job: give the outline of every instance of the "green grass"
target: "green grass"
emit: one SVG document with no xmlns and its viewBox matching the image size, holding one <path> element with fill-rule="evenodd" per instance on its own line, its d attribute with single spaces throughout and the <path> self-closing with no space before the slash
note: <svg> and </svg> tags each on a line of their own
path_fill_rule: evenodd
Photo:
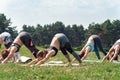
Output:
<svg viewBox="0 0 120 80">
<path fill-rule="evenodd" d="M 119 80 L 120 76 L 120 64 L 117 64 L 108 62 L 98 63 L 93 63 L 85 62 L 84 61 L 83 66 L 77 67 L 59 67 L 55 66 L 50 67 L 50 66 L 43 67 L 33 66 L 35 67 L 22 66 L 19 64 L 10 63 L 6 64 L 0 64 L 0 80 Z M 57 60 L 61 61 L 60 60 L 66 63 L 67 61 L 63 55 L 62 55 L 60 51 L 56 56 L 51 58 L 50 60 L 49 58 L 49 62 L 51 60 Z M 20 51 L 20 54 L 23 55 L 31 57 L 34 59 L 32 55 L 28 50 L 28 49 L 23 46 Z M 89 54 L 87 59 L 97 60 L 97 59 L 94 53 L 91 53 Z M 103 57 L 102 53 L 101 52 L 101 57 Z M 71 58 L 74 58 L 72 57 L 74 56 L 70 55 Z M 38 47 L 40 49 L 44 49 L 39 47 Z M 78 52 L 77 50 L 76 52 Z M 75 62 L 77 62 L 76 60 Z"/>
</svg>

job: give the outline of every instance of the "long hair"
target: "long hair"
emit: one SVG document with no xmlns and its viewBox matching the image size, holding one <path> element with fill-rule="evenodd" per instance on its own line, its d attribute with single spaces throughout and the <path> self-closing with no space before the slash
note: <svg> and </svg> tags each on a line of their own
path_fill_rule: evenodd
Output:
<svg viewBox="0 0 120 80">
<path fill-rule="evenodd" d="M 0 52 L 2 58 L 5 59 L 9 54 L 9 50 L 5 49 L 2 51 L 1 50 L 1 54 Z"/>
<path fill-rule="evenodd" d="M 44 57 L 44 55 L 45 55 L 49 52 L 46 50 L 41 50 L 43 51 L 38 51 L 37 55 L 35 56 L 40 57 Z"/>
</svg>

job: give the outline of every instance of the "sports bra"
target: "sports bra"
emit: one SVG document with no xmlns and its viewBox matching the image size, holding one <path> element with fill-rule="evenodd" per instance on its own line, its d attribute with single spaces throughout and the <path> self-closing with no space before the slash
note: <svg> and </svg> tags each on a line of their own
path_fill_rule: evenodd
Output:
<svg viewBox="0 0 120 80">
<path fill-rule="evenodd" d="M 54 52 L 56 53 L 52 56 L 55 56 L 57 54 L 58 50 L 58 49 L 53 46 L 49 46 L 49 48 L 48 49 L 56 51 Z"/>
<path fill-rule="evenodd" d="M 11 47 L 12 46 L 15 46 L 17 48 L 16 52 L 18 52 L 21 46 L 17 43 L 12 43 Z"/>
</svg>

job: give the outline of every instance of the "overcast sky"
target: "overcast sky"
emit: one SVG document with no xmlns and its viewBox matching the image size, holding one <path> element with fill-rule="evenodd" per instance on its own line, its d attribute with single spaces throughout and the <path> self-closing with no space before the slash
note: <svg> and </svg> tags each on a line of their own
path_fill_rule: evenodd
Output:
<svg viewBox="0 0 120 80">
<path fill-rule="evenodd" d="M 82 24 L 85 28 L 89 27 L 87 26 L 93 22 L 97 23 L 101 23 L 108 19 L 113 20 L 120 19 L 120 0 L 0 0 L 0 13 L 4 13 L 7 18 L 11 18 L 12 26 L 17 26 L 17 29 L 22 29 L 22 27 L 24 24 L 28 25 L 32 25 L 36 26 L 37 24 L 41 24 L 43 27 L 43 25 L 53 23 L 57 21 L 62 21 L 65 25 L 69 25 L 75 24 L 79 25 Z"/>
</svg>

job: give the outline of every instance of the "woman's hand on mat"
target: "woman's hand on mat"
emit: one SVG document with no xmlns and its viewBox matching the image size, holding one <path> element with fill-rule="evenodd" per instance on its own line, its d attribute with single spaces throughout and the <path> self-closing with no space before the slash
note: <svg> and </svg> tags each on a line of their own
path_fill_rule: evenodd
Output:
<svg viewBox="0 0 120 80">
<path fill-rule="evenodd" d="M 2 61 L 1 64 L 4 64 L 8 62 Z"/>
</svg>

